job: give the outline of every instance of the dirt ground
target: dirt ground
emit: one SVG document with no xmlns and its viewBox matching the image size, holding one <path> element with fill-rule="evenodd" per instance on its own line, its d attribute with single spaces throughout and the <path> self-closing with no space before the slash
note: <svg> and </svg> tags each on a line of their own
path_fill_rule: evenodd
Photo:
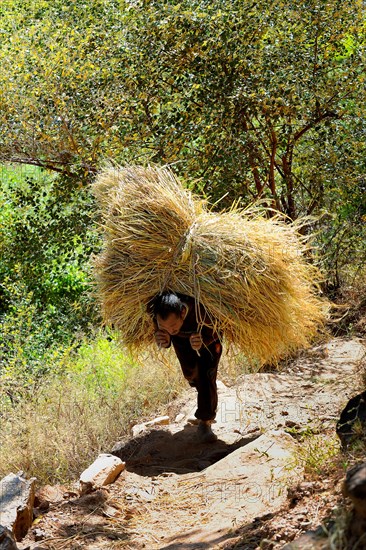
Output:
<svg viewBox="0 0 366 550">
<path fill-rule="evenodd" d="M 305 352 L 278 371 L 244 375 L 231 388 L 219 381 L 219 409 L 213 429 L 219 437 L 217 442 L 205 445 L 198 442 L 195 425 L 189 422 L 195 410 L 195 391 L 190 389 L 166 411 L 172 422 L 165 426 L 157 426 L 115 446 L 112 452 L 126 462 L 126 469 L 115 483 L 80 497 L 78 488 L 46 487 L 39 491 L 37 517 L 26 539 L 19 543 L 19 548 L 58 550 L 83 548 L 88 550 L 145 548 L 166 550 L 227 549 L 279 549 L 305 532 L 338 519 L 345 505 L 341 492 L 342 481 L 352 457 L 342 455 L 335 433 L 335 425 L 341 410 L 350 398 L 363 390 L 362 379 L 365 367 L 366 344 L 360 339 L 335 338 Z"/>
</svg>

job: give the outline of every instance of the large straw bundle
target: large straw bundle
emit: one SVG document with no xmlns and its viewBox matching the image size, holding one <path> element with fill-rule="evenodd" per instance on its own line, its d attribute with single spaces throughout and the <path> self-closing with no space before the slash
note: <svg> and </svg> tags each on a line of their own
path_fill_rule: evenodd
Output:
<svg viewBox="0 0 366 550">
<path fill-rule="evenodd" d="M 205 204 L 183 188 L 172 172 L 166 168 L 125 167 L 107 169 L 97 177 L 93 190 L 101 205 L 105 232 L 105 249 L 96 260 L 96 272 L 105 320 L 120 330 L 125 344 L 137 348 L 151 344 L 153 327 L 147 308 L 148 301 L 155 295 L 165 290 L 171 290 L 192 296 L 205 307 L 213 325 L 220 327 L 227 342 L 235 344 L 250 358 L 261 362 L 274 361 L 289 352 L 306 345 L 324 319 L 324 304 L 316 295 L 313 284 L 318 272 L 303 259 L 304 246 L 294 226 L 275 219 L 267 219 L 260 215 L 251 215 L 236 209 L 218 214 L 208 211 Z"/>
</svg>

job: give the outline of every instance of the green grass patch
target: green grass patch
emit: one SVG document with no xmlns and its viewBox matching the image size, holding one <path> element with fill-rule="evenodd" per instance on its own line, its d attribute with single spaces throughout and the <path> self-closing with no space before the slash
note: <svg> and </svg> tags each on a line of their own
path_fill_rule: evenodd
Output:
<svg viewBox="0 0 366 550">
<path fill-rule="evenodd" d="M 313 479 L 327 475 L 334 470 L 334 465 L 338 460 L 340 453 L 340 443 L 335 433 L 328 434 L 324 433 L 319 434 L 311 434 L 307 437 L 299 444 L 295 459 L 296 465 L 300 465 L 304 469 L 304 473 L 309 477 Z"/>
</svg>

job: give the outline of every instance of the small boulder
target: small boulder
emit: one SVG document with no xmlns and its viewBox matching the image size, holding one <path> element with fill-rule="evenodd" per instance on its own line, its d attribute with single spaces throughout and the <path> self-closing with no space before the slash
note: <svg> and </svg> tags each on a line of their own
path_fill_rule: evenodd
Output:
<svg viewBox="0 0 366 550">
<path fill-rule="evenodd" d="M 350 498 L 354 506 L 357 515 L 364 520 L 366 520 L 366 462 L 357 464 L 347 471 L 345 480 L 343 486 L 342 491 L 344 495 Z"/>
<path fill-rule="evenodd" d="M 366 530 L 366 462 L 357 464 L 347 471 L 342 490 L 343 495 L 349 498 L 352 502 L 353 506 L 348 517 L 347 524 L 345 531 L 345 536 L 348 544 L 347 548 L 355 548 L 359 547 L 359 543 L 364 537 Z M 365 548 L 363 544 L 361 548 Z"/>
<path fill-rule="evenodd" d="M 41 503 L 46 502 L 54 504 L 64 501 L 64 495 L 68 492 L 66 487 L 58 485 L 54 486 L 49 485 L 45 485 L 38 490 L 36 494 L 35 501 L 35 506 L 39 507 Z"/>
<path fill-rule="evenodd" d="M 336 426 L 336 432 L 341 441 L 342 445 L 345 447 L 357 439 L 361 439 L 365 436 L 366 428 L 366 391 L 365 391 L 350 399 L 342 412 Z"/>
<path fill-rule="evenodd" d="M 134 437 L 136 437 L 147 429 L 154 426 L 161 425 L 167 425 L 171 422 L 169 416 L 160 416 L 150 421 L 140 424 L 133 426 L 132 431 L 133 438 Z"/>
<path fill-rule="evenodd" d="M 33 521 L 33 510 L 35 494 L 35 485 L 36 479 L 34 478 L 27 480 L 22 477 L 22 473 L 16 475 L 11 473 L 0 481 L 0 518 L 1 524 L 12 532 L 16 540 L 19 541 L 26 535 Z"/>
<path fill-rule="evenodd" d="M 110 454 L 100 454 L 96 460 L 80 475 L 80 488 L 82 493 L 88 492 L 94 488 L 97 488 L 114 482 L 122 471 L 125 469 L 125 463 L 119 458 Z"/>
<path fill-rule="evenodd" d="M 146 428 L 145 424 L 137 424 L 132 427 L 132 435 L 134 438 L 141 434 L 142 433 L 146 430 Z"/>
<path fill-rule="evenodd" d="M 12 532 L 4 526 L 0 525 L 0 550 L 17 550 L 18 548 L 14 538 Z"/>
<path fill-rule="evenodd" d="M 296 540 L 287 544 L 280 549 L 282 550 L 329 550 L 329 543 L 327 531 L 321 526 L 316 529 L 317 530 L 308 531 L 303 534 Z"/>
</svg>

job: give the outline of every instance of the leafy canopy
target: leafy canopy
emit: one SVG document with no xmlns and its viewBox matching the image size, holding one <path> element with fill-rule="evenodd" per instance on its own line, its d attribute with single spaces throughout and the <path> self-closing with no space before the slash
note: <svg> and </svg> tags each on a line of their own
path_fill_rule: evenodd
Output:
<svg viewBox="0 0 366 550">
<path fill-rule="evenodd" d="M 95 0 L 90 2 L 26 0 L 21 6 L 14 0 L 2 2 L 1 25 L 3 38 L 0 50 L 0 147 L 2 160 L 37 164 L 68 174 L 81 181 L 89 178 L 106 158 L 131 162 L 175 163 L 176 170 L 197 189 L 216 199 L 228 192 L 228 202 L 239 196 L 250 198 L 269 197 L 270 204 L 294 217 L 311 211 L 319 205 L 319 180 L 324 184 L 323 166 L 318 166 L 319 178 L 315 182 L 304 167 L 304 161 L 324 150 L 324 140 L 319 138 L 319 130 L 336 129 L 336 121 L 345 120 L 343 139 L 352 142 L 351 126 L 364 116 L 364 9 L 361 0 L 244 1 L 238 0 L 129 1 Z M 327 135 L 327 146 L 333 148 L 332 138 Z"/>
</svg>

